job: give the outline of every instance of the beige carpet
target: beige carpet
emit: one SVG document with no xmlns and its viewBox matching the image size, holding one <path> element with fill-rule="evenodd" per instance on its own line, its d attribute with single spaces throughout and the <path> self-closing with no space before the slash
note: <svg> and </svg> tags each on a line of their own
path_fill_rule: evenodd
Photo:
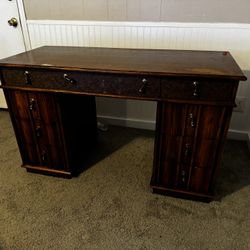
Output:
<svg viewBox="0 0 250 250">
<path fill-rule="evenodd" d="M 14 135 L 7 112 L 1 110 L 0 115 L 0 231 L 0 249 L 20 250 L 39 249 L 96 249 L 100 250 L 111 249 L 200 249 L 235 249 L 239 250 L 250 249 L 250 156 L 245 142 L 228 141 L 225 150 L 223 163 L 216 188 L 218 200 L 208 204 L 152 194 L 149 186 L 153 156 L 153 133 L 139 130 L 111 127 L 109 131 L 100 134 L 96 157 L 91 160 L 93 165 L 77 177 L 70 180 L 34 174 L 27 173 L 25 169 L 19 167 L 21 161 Z"/>
</svg>

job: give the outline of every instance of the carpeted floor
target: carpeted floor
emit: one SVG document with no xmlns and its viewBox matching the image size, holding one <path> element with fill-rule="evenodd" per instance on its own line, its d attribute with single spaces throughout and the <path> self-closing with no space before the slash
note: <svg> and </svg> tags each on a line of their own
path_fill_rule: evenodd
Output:
<svg viewBox="0 0 250 250">
<path fill-rule="evenodd" d="M 175 249 L 238 249 L 242 250 L 250 248 L 250 155 L 245 142 L 235 141 L 227 141 L 221 170 L 216 187 L 216 192 L 219 200 L 208 203 L 190 201 L 152 194 L 149 186 L 153 156 L 153 133 L 134 129 L 111 127 L 109 131 L 101 133 L 97 156 L 93 161 L 94 165 L 78 176 L 70 180 L 28 173 L 20 167 L 21 161 L 8 113 L 1 110 L 0 115 L 0 249 L 6 250 L 53 249 L 88 249 L 108 250 L 113 249 L 166 249 L 170 250 Z"/>
</svg>

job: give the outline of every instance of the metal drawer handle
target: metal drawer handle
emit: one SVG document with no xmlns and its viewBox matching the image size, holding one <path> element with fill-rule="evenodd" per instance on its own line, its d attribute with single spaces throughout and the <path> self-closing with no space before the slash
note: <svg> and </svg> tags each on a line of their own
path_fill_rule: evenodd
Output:
<svg viewBox="0 0 250 250">
<path fill-rule="evenodd" d="M 185 170 L 182 170 L 181 173 L 181 179 L 182 183 L 185 183 L 186 181 L 186 174 Z"/>
<path fill-rule="evenodd" d="M 140 87 L 138 91 L 140 94 L 144 94 L 147 87 L 148 87 L 148 83 L 147 79 L 143 78 L 142 81 L 143 85 Z"/>
<path fill-rule="evenodd" d="M 41 137 L 41 129 L 40 125 L 37 125 L 35 129 L 36 133 L 37 138 L 38 137 Z"/>
<path fill-rule="evenodd" d="M 190 113 L 189 116 L 190 121 L 190 125 L 191 127 L 195 127 L 195 121 L 192 113 Z"/>
<path fill-rule="evenodd" d="M 44 149 L 41 154 L 41 159 L 43 164 L 46 164 L 48 159 L 47 158 L 47 153 Z"/>
<path fill-rule="evenodd" d="M 188 157 L 191 153 L 191 144 L 186 144 L 185 147 L 185 152 L 184 153 L 185 157 Z"/>
<path fill-rule="evenodd" d="M 31 98 L 29 104 L 29 108 L 31 111 L 35 109 L 35 106 L 36 102 L 34 98 Z"/>
<path fill-rule="evenodd" d="M 64 74 L 63 77 L 65 80 L 71 84 L 73 84 L 77 82 L 72 78 L 69 77 L 68 74 Z"/>
<path fill-rule="evenodd" d="M 198 97 L 199 95 L 199 82 L 195 81 L 193 83 L 194 90 L 193 91 L 193 95 L 194 97 Z"/>
<path fill-rule="evenodd" d="M 24 74 L 24 75 L 26 79 L 26 83 L 27 85 L 31 85 L 32 84 L 31 77 L 29 71 L 25 71 Z"/>
</svg>

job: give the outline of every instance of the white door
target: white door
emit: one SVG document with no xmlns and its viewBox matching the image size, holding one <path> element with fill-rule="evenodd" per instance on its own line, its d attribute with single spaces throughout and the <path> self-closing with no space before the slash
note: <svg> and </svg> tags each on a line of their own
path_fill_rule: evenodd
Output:
<svg viewBox="0 0 250 250">
<path fill-rule="evenodd" d="M 24 42 L 22 31 L 20 23 L 19 18 L 18 8 L 16 0 L 0 0 L 0 59 L 3 58 L 25 51 L 25 47 Z M 7 108 L 7 107 L 3 93 L 2 89 L 0 89 L 0 108 Z M 17 22 L 17 26 L 16 27 L 12 26 L 11 27 L 7 20 L 11 20 L 11 18 L 16 18 Z"/>
</svg>

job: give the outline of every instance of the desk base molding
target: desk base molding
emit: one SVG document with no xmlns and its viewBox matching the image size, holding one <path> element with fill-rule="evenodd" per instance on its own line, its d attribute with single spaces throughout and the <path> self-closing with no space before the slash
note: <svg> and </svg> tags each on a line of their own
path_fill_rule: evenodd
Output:
<svg viewBox="0 0 250 250">
<path fill-rule="evenodd" d="M 52 176 L 58 177 L 62 177 L 70 179 L 72 177 L 72 173 L 64 171 L 57 170 L 46 168 L 39 166 L 32 166 L 28 165 L 24 165 L 21 167 L 26 168 L 27 172 L 36 173 L 38 173 L 46 175 L 46 174 Z"/>
<path fill-rule="evenodd" d="M 151 186 L 153 193 L 164 195 L 168 195 L 174 197 L 182 198 L 187 199 L 197 200 L 198 201 L 209 202 L 214 199 L 214 196 L 212 195 L 199 194 L 199 193 L 184 191 L 185 190 L 170 189 L 163 187 L 162 187 L 151 185 Z"/>
</svg>

